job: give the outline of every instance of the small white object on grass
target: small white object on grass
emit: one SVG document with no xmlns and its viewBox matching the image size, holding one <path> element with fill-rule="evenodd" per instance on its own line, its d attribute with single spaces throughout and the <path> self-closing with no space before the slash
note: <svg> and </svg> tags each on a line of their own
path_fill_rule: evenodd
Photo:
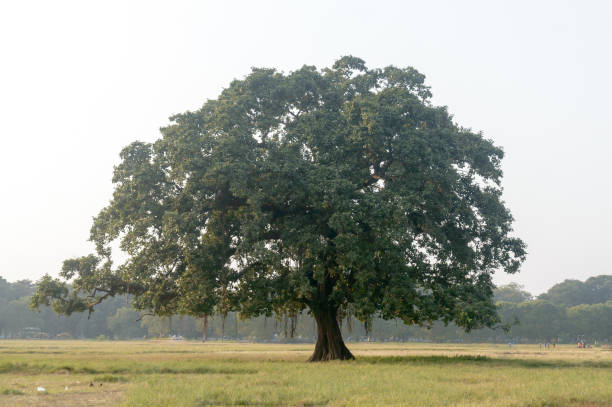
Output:
<svg viewBox="0 0 612 407">
<path fill-rule="evenodd" d="M 37 389 L 38 392 L 44 392 L 47 390 L 43 387 L 41 386 L 38 386 Z"/>
<path fill-rule="evenodd" d="M 65 389 L 65 391 L 68 391 L 68 387 L 66 384 Z"/>
</svg>

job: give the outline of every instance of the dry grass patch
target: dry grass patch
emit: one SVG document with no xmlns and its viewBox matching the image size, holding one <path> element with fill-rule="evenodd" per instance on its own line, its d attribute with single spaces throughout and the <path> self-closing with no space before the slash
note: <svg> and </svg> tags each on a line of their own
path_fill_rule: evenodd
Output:
<svg viewBox="0 0 612 407">
<path fill-rule="evenodd" d="M 580 350 L 566 345 L 545 351 L 537 345 L 516 346 L 480 344 L 430 344 L 370 343 L 348 344 L 357 359 L 349 362 L 305 363 L 314 346 L 299 344 L 276 344 L 210 343 L 167 341 L 146 342 L 48 341 L 2 341 L 0 345 L 0 406 L 133 406 L 326 406 L 330 407 L 349 406 L 567 406 L 612 405 L 612 352 L 599 349 Z M 49 394 L 38 394 L 36 386 L 44 386 Z"/>
</svg>

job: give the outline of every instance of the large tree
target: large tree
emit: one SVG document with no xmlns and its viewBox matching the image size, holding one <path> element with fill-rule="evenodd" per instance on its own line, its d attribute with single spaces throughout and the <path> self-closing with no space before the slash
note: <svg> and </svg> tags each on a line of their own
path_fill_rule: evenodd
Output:
<svg viewBox="0 0 612 407">
<path fill-rule="evenodd" d="M 233 81 L 216 100 L 208 100 L 200 110 L 171 116 L 171 124 L 161 130 L 162 137 L 154 143 L 135 142 L 124 149 L 113 177 L 115 189 L 111 203 L 96 217 L 90 234 L 98 253 L 65 262 L 61 276 L 72 283 L 73 291 L 67 290 L 62 281 L 46 276 L 40 283 L 33 305 L 53 303 L 57 312 L 85 311 L 109 296 L 130 293 L 137 308 L 161 315 L 184 313 L 203 316 L 235 309 L 244 317 L 275 314 L 292 316 L 307 310 L 315 317 L 319 333 L 311 361 L 353 358 L 342 339 L 338 321 L 348 314 L 367 322 L 376 314 L 386 319 L 397 318 L 408 324 L 428 324 L 435 320 L 452 321 L 467 329 L 494 325 L 498 320 L 493 299 L 492 275 L 495 271 L 516 272 L 525 256 L 524 242 L 511 236 L 513 218 L 501 199 L 502 150 L 482 135 L 456 125 L 445 107 L 432 106 L 430 89 L 424 84 L 424 76 L 412 68 L 367 69 L 363 60 L 344 56 L 331 67 L 319 70 L 309 65 L 287 75 L 272 69 L 254 69 L 245 79 Z M 116 268 L 111 260 L 111 245 L 117 241 L 130 258 Z"/>
</svg>

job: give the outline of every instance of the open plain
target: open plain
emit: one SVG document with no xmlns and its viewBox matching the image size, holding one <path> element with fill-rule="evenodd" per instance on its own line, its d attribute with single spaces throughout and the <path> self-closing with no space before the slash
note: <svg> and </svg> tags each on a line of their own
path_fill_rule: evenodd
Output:
<svg viewBox="0 0 612 407">
<path fill-rule="evenodd" d="M 271 406 L 577 406 L 612 406 L 612 351 L 604 348 L 577 349 L 569 344 L 546 349 L 538 345 L 525 345 L 390 343 L 354 343 L 349 345 L 357 360 L 347 362 L 305 363 L 314 346 L 306 344 L 262 344 L 174 341 L 0 341 L 0 406 Z"/>
</svg>

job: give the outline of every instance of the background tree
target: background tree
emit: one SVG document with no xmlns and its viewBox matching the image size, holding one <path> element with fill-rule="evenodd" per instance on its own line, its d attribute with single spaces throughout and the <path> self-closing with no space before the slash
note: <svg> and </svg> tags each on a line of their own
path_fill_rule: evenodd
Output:
<svg viewBox="0 0 612 407">
<path fill-rule="evenodd" d="M 69 292 L 60 280 L 42 279 L 32 305 L 51 304 L 63 314 L 89 309 L 110 296 L 130 293 L 135 307 L 161 315 L 180 313 L 196 314 L 198 306 L 205 303 L 202 313 L 238 311 L 243 317 L 275 314 L 293 316 L 307 309 L 317 322 L 317 341 L 311 361 L 353 358 L 343 341 L 337 318 L 350 314 L 366 322 L 376 315 L 386 319 L 399 319 L 408 324 L 431 324 L 433 320 L 451 321 L 468 330 L 498 323 L 491 276 L 495 271 L 516 272 L 525 256 L 524 242 L 511 236 L 513 219 L 501 200 L 502 150 L 480 134 L 457 126 L 445 107 L 432 106 L 423 75 L 412 68 L 367 69 L 363 60 L 346 56 L 322 71 L 308 65 L 287 75 L 272 69 L 255 69 L 245 79 L 232 82 L 216 100 L 208 100 L 200 110 L 174 116 L 156 143 L 135 142 L 123 150 L 113 178 L 115 189 L 111 203 L 97 215 L 90 233 L 98 254 L 65 261 L 61 277 L 72 281 L 73 291 Z M 126 263 L 113 267 L 110 245 L 116 240 L 129 257 Z"/>
<path fill-rule="evenodd" d="M 139 315 L 130 307 L 125 306 L 116 310 L 115 314 L 107 317 L 107 325 L 109 330 L 113 333 L 113 337 L 117 339 L 127 339 L 142 338 L 146 331 L 135 322 L 139 319 Z"/>
<path fill-rule="evenodd" d="M 587 289 L 586 291 L 589 293 L 585 303 L 589 304 L 593 304 L 604 303 L 612 299 L 612 276 L 608 275 L 598 275 L 600 276 L 589 277 L 584 283 Z"/>
<path fill-rule="evenodd" d="M 546 293 L 543 294 L 538 298 L 550 301 L 554 303 L 568 307 L 584 304 L 593 304 L 604 303 L 612 298 L 612 276 L 608 275 L 601 275 L 588 278 L 584 283 L 578 280 L 566 280 L 551 287 Z"/>
<path fill-rule="evenodd" d="M 552 303 L 569 307 L 584 303 L 584 300 L 588 297 L 588 293 L 584 283 L 578 280 L 570 280 L 568 279 L 551 287 L 546 293 L 540 295 L 538 298 L 544 300 L 552 302 Z"/>
<path fill-rule="evenodd" d="M 502 324 L 512 323 L 510 331 L 485 328 L 464 332 L 453 323 L 446 325 L 436 321 L 431 328 L 405 325 L 396 319 L 384 320 L 377 317 L 372 318 L 372 329 L 368 334 L 375 341 L 399 341 L 414 340 L 506 343 L 511 340 L 526 343 L 557 339 L 562 343 L 575 343 L 577 335 L 583 335 L 589 343 L 612 343 L 612 327 L 608 322 L 612 316 L 612 295 L 604 297 L 608 301 L 595 304 L 583 304 L 572 307 L 557 306 L 559 312 L 542 312 L 536 307 L 517 307 L 527 302 L 497 302 L 498 312 Z M 140 337 L 145 333 L 137 314 L 131 307 L 127 307 L 126 297 L 116 297 L 96 306 L 96 312 L 90 316 L 76 313 L 68 317 L 59 316 L 48 307 L 42 307 L 38 316 L 28 309 L 28 302 L 36 287 L 30 282 L 9 283 L 0 278 L 0 338 L 15 338 L 27 336 L 30 331 L 23 328 L 37 328 L 52 338 L 61 333 L 68 333 L 75 338 L 95 338 L 101 335 L 129 338 Z M 288 341 L 309 342 L 316 338 L 316 321 L 308 314 L 298 314 L 293 339 L 290 334 L 290 327 L 285 316 L 261 317 L 241 320 L 236 331 L 237 312 L 230 312 L 226 319 L 226 335 L 235 339 L 237 332 L 239 338 L 254 341 Z M 185 316 L 172 319 L 173 332 L 186 338 L 200 338 L 202 334 L 202 322 L 200 318 Z M 363 327 L 348 323 L 353 317 L 346 315 L 346 324 L 341 325 L 343 336 L 352 341 L 364 340 L 365 334 Z M 556 318 L 559 329 L 557 337 L 542 338 L 539 328 L 547 325 Z M 220 338 L 222 330 L 221 318 L 209 319 L 209 332 L 212 337 Z M 123 313 L 123 323 L 115 325 L 112 317 L 118 315 L 119 308 L 131 309 L 131 313 Z M 586 281 L 607 281 L 611 276 L 595 276 Z M 24 284 L 29 288 L 22 297 Z M 503 286 L 494 290 L 496 300 L 498 292 Z M 153 334 L 159 336 L 159 328 Z"/>
<path fill-rule="evenodd" d="M 533 298 L 532 294 L 524 290 L 524 287 L 518 284 L 513 282 L 506 285 L 503 285 L 495 288 L 494 293 L 494 298 L 496 302 L 502 301 L 503 302 L 521 303 L 521 302 L 529 300 Z"/>
<path fill-rule="evenodd" d="M 583 304 L 574 306 L 567 309 L 567 315 L 568 325 L 565 330 L 568 332 L 569 340 L 575 340 L 580 335 L 585 335 L 587 341 L 609 341 L 612 337 L 612 324 L 609 322 L 612 321 L 612 300 L 605 303 L 589 304 Z"/>
<path fill-rule="evenodd" d="M 171 327 L 170 322 L 168 317 L 163 317 L 147 315 L 142 318 L 141 327 L 146 329 L 148 337 L 162 337 L 167 336 L 171 334 Z"/>
<path fill-rule="evenodd" d="M 517 313 L 516 317 L 520 322 L 513 331 L 517 336 L 525 338 L 531 337 L 539 342 L 551 342 L 557 338 L 563 332 L 563 328 L 566 323 L 566 313 L 563 307 L 544 300 L 533 300 L 524 302 L 517 305 L 516 309 Z"/>
<path fill-rule="evenodd" d="M 26 297 L 22 297 L 8 302 L 4 306 L 0 311 L 0 318 L 3 322 L 1 327 L 3 330 L 17 334 L 26 327 L 36 327 L 41 325 L 41 320 L 40 316 L 29 311 L 27 305 L 30 299 Z"/>
</svg>

